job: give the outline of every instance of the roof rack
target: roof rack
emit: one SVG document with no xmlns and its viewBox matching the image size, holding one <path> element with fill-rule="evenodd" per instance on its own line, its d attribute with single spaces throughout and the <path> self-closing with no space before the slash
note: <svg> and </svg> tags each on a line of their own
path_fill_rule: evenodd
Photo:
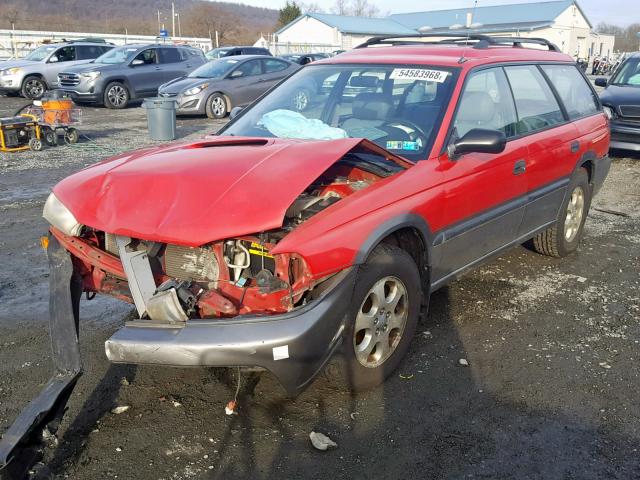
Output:
<svg viewBox="0 0 640 480">
<path fill-rule="evenodd" d="M 556 45 L 543 38 L 509 37 L 501 37 L 478 34 L 438 33 L 431 33 L 427 34 L 391 35 L 373 37 L 354 48 L 365 48 L 375 45 L 391 45 L 389 46 L 404 45 L 435 44 L 467 44 L 477 49 L 484 49 L 494 45 L 510 45 L 520 49 L 524 44 L 533 44 L 547 46 L 550 51 L 560 52 Z M 414 41 L 416 40 L 441 38 L 443 40 L 428 42 Z"/>
</svg>

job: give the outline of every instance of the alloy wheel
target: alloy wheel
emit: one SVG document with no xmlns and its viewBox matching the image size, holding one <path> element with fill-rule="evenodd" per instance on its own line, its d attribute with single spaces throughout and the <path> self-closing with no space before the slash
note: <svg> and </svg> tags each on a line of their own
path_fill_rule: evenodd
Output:
<svg viewBox="0 0 640 480">
<path fill-rule="evenodd" d="M 127 99 L 127 94 L 126 90 L 122 87 L 118 85 L 114 85 L 108 90 L 107 96 L 111 104 L 116 107 L 123 106 Z"/>
<path fill-rule="evenodd" d="M 294 97 L 294 108 L 299 112 L 303 111 L 308 107 L 309 99 L 307 93 L 303 90 L 299 90 Z"/>
<path fill-rule="evenodd" d="M 362 365 L 369 368 L 377 367 L 384 363 L 393 353 L 397 347 L 404 332 L 408 317 L 409 309 L 407 289 L 401 280 L 394 276 L 386 276 L 375 283 L 368 292 L 358 311 L 355 322 L 353 344 L 357 360 Z"/>
<path fill-rule="evenodd" d="M 225 100 L 221 97 L 220 98 L 219 96 L 212 99 L 212 112 L 213 112 L 215 116 L 219 117 L 223 116 L 226 112 L 226 104 Z"/>
<path fill-rule="evenodd" d="M 29 97 L 35 99 L 39 98 L 43 95 L 45 90 L 44 85 L 42 81 L 38 79 L 29 79 L 25 85 L 25 90 Z"/>
<path fill-rule="evenodd" d="M 584 211 L 584 192 L 581 186 L 577 186 L 571 193 L 571 196 L 567 208 L 566 216 L 564 224 L 564 235 L 567 242 L 572 242 L 577 235 L 583 219 Z"/>
</svg>

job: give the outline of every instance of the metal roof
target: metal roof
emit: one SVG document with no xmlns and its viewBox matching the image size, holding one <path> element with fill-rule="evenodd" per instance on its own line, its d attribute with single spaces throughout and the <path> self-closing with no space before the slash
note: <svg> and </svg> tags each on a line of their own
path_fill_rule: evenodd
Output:
<svg viewBox="0 0 640 480">
<path fill-rule="evenodd" d="M 289 27 L 293 24 L 305 17 L 311 17 L 331 27 L 337 28 L 340 32 L 347 33 L 380 35 L 387 34 L 391 35 L 396 34 L 414 34 L 414 30 L 403 25 L 388 18 L 376 18 L 349 16 L 318 13 L 308 13 L 298 18 L 291 23 L 278 30 L 277 34 Z"/>
<path fill-rule="evenodd" d="M 476 7 L 473 15 L 473 23 L 479 23 L 485 25 L 507 25 L 516 26 L 523 23 L 534 24 L 552 24 L 557 17 L 576 2 L 571 0 L 551 1 Z M 471 12 L 473 8 L 458 8 L 460 9 L 428 11 L 391 15 L 387 17 L 409 28 L 416 29 L 426 26 L 436 29 L 444 29 L 456 24 L 465 25 L 467 13 Z"/>
<path fill-rule="evenodd" d="M 337 29 L 343 33 L 385 35 L 404 34 L 414 34 L 419 28 L 427 26 L 433 31 L 449 31 L 452 25 L 465 26 L 467 13 L 472 12 L 473 8 L 460 8 L 458 9 L 425 11 L 391 15 L 385 18 L 370 18 L 317 13 L 309 13 L 299 17 L 291 23 L 282 28 L 276 33 L 280 33 L 296 22 L 306 17 L 310 17 Z M 501 32 L 514 30 L 529 31 L 552 25 L 556 18 L 574 3 L 591 27 L 590 22 L 575 0 L 557 0 L 549 1 L 477 7 L 474 12 L 472 22 L 482 25 L 471 31 L 477 33 Z"/>
</svg>

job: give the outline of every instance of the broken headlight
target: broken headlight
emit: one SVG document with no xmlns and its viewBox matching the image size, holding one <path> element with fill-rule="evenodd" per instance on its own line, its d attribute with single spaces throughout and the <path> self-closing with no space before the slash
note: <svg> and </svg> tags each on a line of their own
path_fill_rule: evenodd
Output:
<svg viewBox="0 0 640 480">
<path fill-rule="evenodd" d="M 61 203 L 53 193 L 51 193 L 45 203 L 43 211 L 43 217 L 53 226 L 67 235 L 72 236 L 77 236 L 81 233 L 82 226 L 75 218 L 73 214 L 68 210 L 66 206 Z"/>
</svg>

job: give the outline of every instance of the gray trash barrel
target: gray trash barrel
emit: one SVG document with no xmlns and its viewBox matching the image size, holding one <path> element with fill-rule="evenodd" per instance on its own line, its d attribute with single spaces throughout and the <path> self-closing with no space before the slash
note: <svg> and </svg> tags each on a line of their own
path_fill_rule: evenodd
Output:
<svg viewBox="0 0 640 480">
<path fill-rule="evenodd" d="M 148 98 L 144 100 L 142 107 L 147 110 L 148 129 L 151 139 L 161 141 L 174 140 L 176 137 L 176 104 L 175 100 L 171 98 L 156 97 L 154 98 Z"/>
</svg>

